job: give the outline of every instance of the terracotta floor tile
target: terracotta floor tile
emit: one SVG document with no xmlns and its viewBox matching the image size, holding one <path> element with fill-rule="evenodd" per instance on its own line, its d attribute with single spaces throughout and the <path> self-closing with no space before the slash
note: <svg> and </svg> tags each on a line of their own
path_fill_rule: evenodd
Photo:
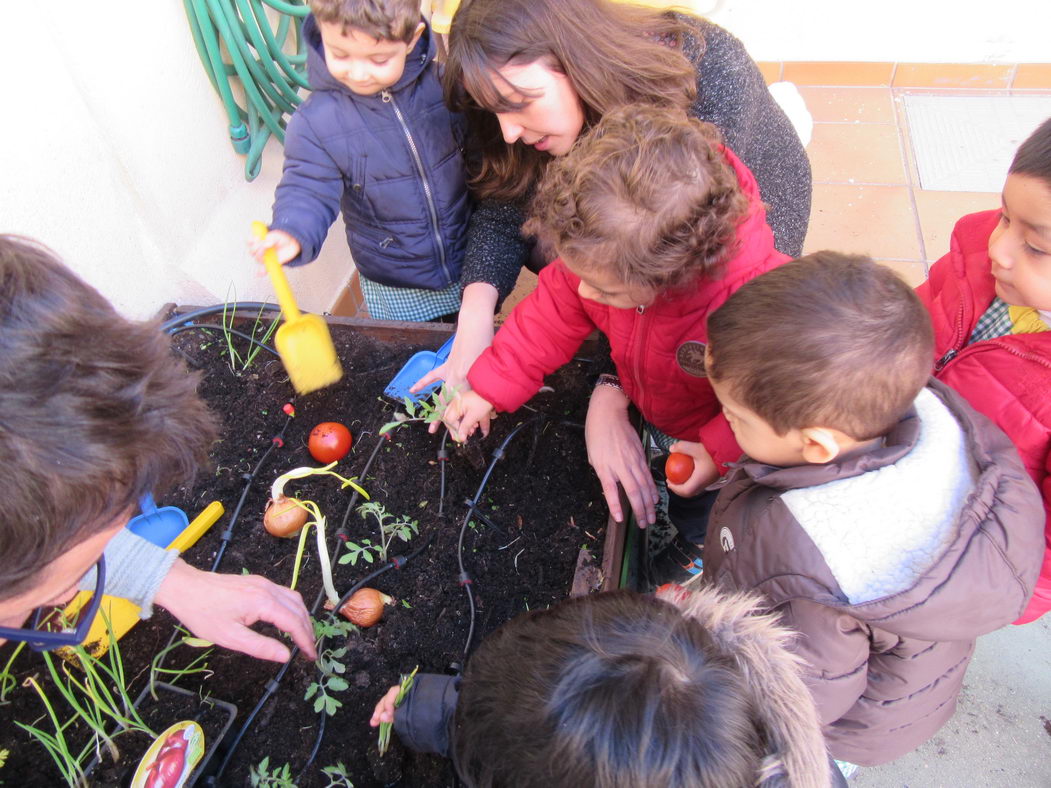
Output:
<svg viewBox="0 0 1051 788">
<path fill-rule="evenodd" d="M 894 90 L 894 109 L 904 161 L 906 171 L 907 181 L 910 186 L 919 186 L 919 177 L 916 157 L 908 127 L 908 118 L 904 98 L 905 91 Z"/>
<path fill-rule="evenodd" d="M 908 187 L 901 186 L 866 186 L 831 184 L 815 184 L 809 229 L 804 248 L 805 252 L 827 249 L 870 255 L 877 259 L 890 259 L 904 261 L 921 261 L 919 241 Z"/>
<path fill-rule="evenodd" d="M 771 62 L 765 61 L 763 62 L 757 62 L 759 69 L 763 76 L 765 81 L 768 85 L 781 80 L 782 62 Z"/>
<path fill-rule="evenodd" d="M 1026 63 L 1019 64 L 1013 81 L 1011 85 L 1012 89 L 1041 89 L 1046 90 L 1051 89 L 1051 63 Z"/>
<path fill-rule="evenodd" d="M 898 63 L 893 80 L 894 87 L 932 87 L 987 88 L 991 89 L 1008 87 L 1013 67 L 1008 65 L 945 63 Z"/>
<path fill-rule="evenodd" d="M 925 262 L 913 261 L 878 260 L 879 263 L 895 270 L 897 274 L 912 287 L 916 287 L 926 280 L 927 276 L 927 265 Z"/>
<path fill-rule="evenodd" d="M 902 185 L 907 183 L 897 128 L 890 124 L 841 124 L 815 123 L 813 136 L 807 151 L 810 158 L 815 183 L 864 183 Z"/>
<path fill-rule="evenodd" d="M 948 252 L 951 234 L 956 221 L 964 215 L 984 210 L 994 209 L 1000 207 L 1000 195 L 995 193 L 930 191 L 915 188 L 914 193 L 924 244 L 926 260 L 932 263 Z"/>
<path fill-rule="evenodd" d="M 495 318 L 498 324 L 502 323 L 513 308 L 524 298 L 535 289 L 537 282 L 537 275 L 522 267 L 514 289 L 504 302 L 500 311 Z"/>
<path fill-rule="evenodd" d="M 853 122 L 892 123 L 896 121 L 891 91 L 887 88 L 855 88 L 802 86 L 799 90 L 816 122 Z"/>
<path fill-rule="evenodd" d="M 797 61 L 784 63 L 782 79 L 801 85 L 850 86 L 890 86 L 895 64 L 888 62 L 807 62 Z"/>
</svg>

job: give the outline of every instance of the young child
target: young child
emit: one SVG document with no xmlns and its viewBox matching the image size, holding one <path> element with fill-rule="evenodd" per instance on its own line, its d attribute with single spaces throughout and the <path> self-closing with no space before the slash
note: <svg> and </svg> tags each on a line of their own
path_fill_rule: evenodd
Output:
<svg viewBox="0 0 1051 788">
<path fill-rule="evenodd" d="M 219 575 L 197 570 L 178 558 L 177 551 L 165 551 L 124 529 L 140 498 L 192 477 L 215 437 L 214 422 L 196 392 L 197 379 L 172 357 L 169 341 L 154 324 L 133 323 L 121 317 L 104 298 L 56 260 L 48 250 L 27 239 L 0 234 L 0 461 L 7 480 L 8 498 L 0 518 L 0 640 L 18 640 L 43 649 L 75 644 L 86 635 L 92 617 L 83 616 L 85 626 L 71 634 L 47 633 L 23 625 L 35 609 L 65 604 L 75 593 L 80 580 L 90 574 L 82 586 L 95 591 L 99 575 L 106 594 L 132 599 L 148 616 L 154 602 L 166 608 L 199 637 L 260 658 L 288 661 L 289 648 L 248 628 L 257 621 L 270 622 L 289 633 L 307 656 L 314 657 L 313 629 L 300 595 L 258 576 Z"/>
<path fill-rule="evenodd" d="M 421 16 L 419 0 L 310 0 L 312 15 L 305 20 L 302 33 L 307 45 L 311 95 L 292 116 L 286 134 L 284 172 L 276 193 L 269 235 L 249 245 L 259 260 L 265 247 L 274 246 L 280 262 L 304 263 L 315 259 L 339 208 L 343 213 L 348 241 L 370 316 L 377 319 L 423 321 L 454 317 L 460 305 L 459 278 L 470 206 L 462 154 L 462 122 L 445 108 L 433 41 Z"/>
<path fill-rule="evenodd" d="M 833 779 L 814 706 L 800 677 L 800 663 L 785 647 L 790 635 L 772 616 L 758 614 L 759 598 L 707 589 L 693 593 L 672 586 L 652 596 L 623 591 L 574 598 L 546 610 L 521 614 L 483 641 L 472 657 L 462 679 L 422 673 L 400 707 L 394 709 L 395 686 L 377 705 L 370 724 L 392 721 L 403 745 L 452 758 L 459 777 L 468 787 L 637 788 L 642 785 L 669 788 L 738 788 L 751 785 L 828 786 Z"/>
<path fill-rule="evenodd" d="M 801 635 L 794 648 L 811 665 L 808 679 L 833 757 L 861 765 L 880 764 L 910 751 L 933 735 L 952 715 L 977 636 L 1014 621 L 1026 606 L 1038 573 L 1043 543 L 1041 501 L 1008 439 L 949 388 L 929 379 L 933 341 L 931 324 L 919 298 L 892 271 L 865 258 L 822 252 L 793 261 L 744 285 L 709 317 L 708 376 L 745 456 L 726 476 L 711 515 L 704 553 L 704 581 L 729 589 L 762 591 L 773 611 Z"/>
<path fill-rule="evenodd" d="M 703 370 L 707 315 L 745 281 L 788 260 L 776 250 L 753 176 L 731 151 L 716 142 L 714 128 L 679 111 L 638 104 L 610 112 L 567 154 L 550 162 L 524 231 L 534 233 L 561 258 L 542 270 L 537 289 L 514 309 L 488 349 L 474 363 L 467 378 L 471 388 L 451 404 L 444 419 L 461 441 L 479 426 L 487 433 L 490 409 L 514 412 L 542 386 L 543 377 L 570 360 L 583 340 L 597 327 L 608 337 L 618 376 L 602 376 L 592 398 L 587 427 L 589 457 L 599 475 L 609 507 L 620 520 L 617 482 L 622 483 L 638 516 L 645 508 L 628 482 L 650 477 L 644 451 L 627 418 L 629 399 L 663 438 L 664 448 L 694 456 L 694 474 L 682 485 L 668 485 L 674 495 L 692 497 L 718 476 L 717 465 L 737 458 L 739 452 Z M 616 397 L 615 417 L 604 423 L 595 418 L 597 397 Z M 607 470 L 612 454 L 628 469 L 615 475 Z M 615 446 L 595 447 L 612 434 Z M 703 533 L 686 535 L 692 544 L 702 541 Z"/>
<path fill-rule="evenodd" d="M 955 225 L 950 252 L 931 268 L 930 277 L 917 291 L 931 313 L 935 331 L 936 377 L 958 391 L 975 409 L 992 419 L 1013 440 L 1031 477 L 1042 489 L 1046 521 L 1043 566 L 1033 597 L 1017 624 L 1031 622 L 1051 609 L 1051 330 L 1051 119 L 1047 120 L 1020 146 L 1011 166 L 1003 192 L 1002 209 L 965 216 Z"/>
</svg>

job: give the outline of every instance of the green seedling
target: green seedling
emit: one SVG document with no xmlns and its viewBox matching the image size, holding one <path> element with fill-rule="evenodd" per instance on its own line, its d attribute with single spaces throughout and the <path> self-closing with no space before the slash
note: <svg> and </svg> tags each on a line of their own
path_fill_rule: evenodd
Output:
<svg viewBox="0 0 1051 788">
<path fill-rule="evenodd" d="M 354 788 L 353 784 L 346 772 L 346 766 L 340 761 L 335 765 L 322 768 L 322 773 L 327 777 L 329 781 L 325 788 Z"/>
<path fill-rule="evenodd" d="M 394 420 L 383 425 L 378 431 L 378 435 L 385 435 L 397 428 L 415 422 L 421 422 L 431 424 L 441 420 L 447 405 L 452 400 L 456 393 L 455 389 L 443 385 L 440 389 L 432 393 L 430 397 L 414 402 L 407 396 L 403 400 L 405 411 L 395 413 Z"/>
<path fill-rule="evenodd" d="M 275 766 L 271 772 L 269 765 L 269 755 L 257 765 L 251 767 L 249 776 L 250 784 L 253 788 L 297 788 L 296 784 L 292 779 L 291 766 L 287 763 L 280 767 Z"/>
<path fill-rule="evenodd" d="M 399 691 L 395 698 L 394 703 L 395 708 L 399 707 L 413 685 L 418 666 L 416 666 L 410 674 L 403 674 L 401 677 Z M 393 724 L 385 722 L 379 725 L 378 732 L 378 749 L 380 756 L 385 755 L 389 747 L 391 732 Z"/>
<path fill-rule="evenodd" d="M 228 300 L 224 305 L 222 317 L 222 324 L 230 368 L 232 372 L 247 370 L 261 350 L 259 345 L 251 343 L 249 349 L 243 358 L 234 348 L 232 331 L 236 314 L 236 308 Z M 256 316 L 249 335 L 264 345 L 269 341 L 279 325 L 280 319 L 280 313 L 276 313 L 274 318 L 259 337 L 260 330 L 264 322 L 263 315 L 265 308 L 261 307 Z"/>
<path fill-rule="evenodd" d="M 333 649 L 326 649 L 321 651 L 316 662 L 317 668 L 321 675 L 319 680 L 309 684 L 303 700 L 314 700 L 314 712 L 319 713 L 323 712 L 331 717 L 343 704 L 329 693 L 345 691 L 350 685 L 342 675 L 346 672 L 346 665 L 341 661 L 348 651 L 347 646 Z"/>
<path fill-rule="evenodd" d="M 176 628 L 184 635 L 179 639 L 173 642 L 156 654 L 151 662 L 151 668 L 149 682 L 149 693 L 154 700 L 158 699 L 156 692 L 156 684 L 162 677 L 169 683 L 174 685 L 179 679 L 189 675 L 202 674 L 206 678 L 212 675 L 212 671 L 208 670 L 207 660 L 211 655 L 211 642 L 193 636 L 183 628 Z M 209 649 L 196 657 L 184 668 L 165 668 L 161 666 L 167 655 L 182 644 L 197 649 Z"/>
<path fill-rule="evenodd" d="M 406 517 L 399 518 L 386 510 L 382 503 L 377 501 L 363 504 L 356 509 L 364 520 L 370 515 L 375 517 L 380 529 L 380 544 L 374 544 L 368 539 L 363 539 L 360 544 L 347 541 L 346 546 L 346 553 L 339 559 L 340 563 L 356 565 L 358 559 L 363 557 L 366 562 L 371 563 L 377 558 L 382 562 L 387 562 L 389 548 L 395 537 L 406 543 L 419 533 L 418 521 L 412 520 Z"/>
</svg>

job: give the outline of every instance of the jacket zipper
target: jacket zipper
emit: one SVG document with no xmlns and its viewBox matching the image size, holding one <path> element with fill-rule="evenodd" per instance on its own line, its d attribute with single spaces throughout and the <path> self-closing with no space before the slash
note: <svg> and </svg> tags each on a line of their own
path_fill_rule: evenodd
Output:
<svg viewBox="0 0 1051 788">
<path fill-rule="evenodd" d="M 934 370 L 935 374 L 939 373 L 944 367 L 948 363 L 957 355 L 964 346 L 964 342 L 966 338 L 962 336 L 963 330 L 963 316 L 964 306 L 961 300 L 958 306 L 956 321 L 956 325 L 954 331 L 954 340 L 949 350 L 936 362 Z"/>
<path fill-rule="evenodd" d="M 381 95 L 383 103 L 390 103 L 406 138 L 416 166 L 423 188 L 431 221 L 432 229 L 438 250 L 441 268 L 447 282 L 451 284 L 452 280 L 447 267 L 445 250 L 440 232 L 437 213 L 430 185 L 426 175 L 420 155 L 412 135 L 398 106 L 389 90 L 382 90 Z"/>
<path fill-rule="evenodd" d="M 642 342 L 646 321 L 645 306 L 641 305 L 636 308 L 635 341 L 633 353 L 634 385 L 638 393 L 638 401 L 636 405 L 640 413 L 645 417 L 646 407 L 645 409 L 646 399 L 640 362 L 642 355 Z"/>
</svg>

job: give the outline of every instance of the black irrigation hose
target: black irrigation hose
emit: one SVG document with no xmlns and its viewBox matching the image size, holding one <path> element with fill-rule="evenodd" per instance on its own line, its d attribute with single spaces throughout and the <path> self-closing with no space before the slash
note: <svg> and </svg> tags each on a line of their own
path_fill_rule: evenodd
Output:
<svg viewBox="0 0 1051 788">
<path fill-rule="evenodd" d="M 299 652 L 298 646 L 293 646 L 289 660 L 281 666 L 274 678 L 267 682 L 264 693 L 257 702 L 255 706 L 238 731 L 230 745 L 217 771 L 209 779 L 207 785 L 212 786 L 219 785 L 219 781 L 241 741 L 266 703 L 278 689 L 281 682 Z M 332 619 L 350 597 L 366 583 L 393 568 L 401 568 L 409 561 L 417 556 L 428 547 L 433 538 L 433 532 L 416 550 L 404 557 L 398 556 L 391 559 L 384 565 L 363 578 L 341 597 L 338 604 L 329 615 Z M 326 636 L 322 635 L 317 646 L 319 653 L 323 647 Z M 315 746 L 314 756 L 320 744 Z"/>
<path fill-rule="evenodd" d="M 249 491 L 255 478 L 258 474 L 273 449 L 284 445 L 284 435 L 294 416 L 286 414 L 286 420 L 279 433 L 272 439 L 270 444 L 257 463 L 251 473 L 242 475 L 245 483 L 242 493 L 226 528 L 220 536 L 221 541 L 212 565 L 209 571 L 213 573 L 217 572 L 226 548 L 232 539 L 234 527 L 239 517 Z M 178 629 L 173 629 L 166 648 L 161 652 L 163 656 L 158 660 L 156 669 L 163 667 L 168 648 L 170 648 L 178 635 Z"/>
<path fill-rule="evenodd" d="M 261 311 L 280 311 L 280 306 L 267 302 L 229 302 L 199 309 L 186 313 L 177 315 L 161 324 L 160 329 L 166 333 L 173 333 L 172 328 L 191 321 L 197 318 L 223 312 L 234 312 L 238 309 L 253 310 L 257 312 Z"/>
<path fill-rule="evenodd" d="M 469 652 L 475 628 L 475 617 L 476 613 L 471 586 L 473 582 L 465 569 L 463 559 L 463 543 L 467 527 L 478 506 L 479 501 L 498 461 L 503 458 L 506 448 L 512 439 L 526 426 L 545 418 L 542 414 L 537 414 L 516 426 L 504 439 L 500 445 L 493 453 L 492 459 L 482 479 L 474 498 L 467 502 L 469 507 L 460 529 L 457 546 L 457 558 L 459 570 L 458 582 L 465 590 L 468 599 L 470 614 L 469 630 L 463 651 L 465 658 Z"/>
<path fill-rule="evenodd" d="M 438 515 L 440 519 L 443 516 L 446 485 L 446 467 L 449 457 L 449 453 L 446 447 L 447 440 L 449 435 L 449 431 L 447 427 L 441 441 L 437 456 L 440 469 L 440 494 Z"/>
<path fill-rule="evenodd" d="M 429 547 L 434 537 L 434 531 L 432 530 L 418 548 L 405 556 L 397 556 L 389 560 L 385 566 L 378 569 L 358 582 L 346 592 L 329 615 L 329 619 L 334 619 L 341 607 L 361 588 L 368 582 L 384 572 L 392 568 L 402 569 L 406 563 L 419 555 Z M 303 774 L 313 763 L 320 749 L 324 735 L 327 714 L 323 709 L 319 716 L 318 733 L 310 755 L 299 774 L 300 779 Z M 319 653 L 323 646 L 326 635 L 322 635 L 317 646 Z"/>
<path fill-rule="evenodd" d="M 193 324 L 176 326 L 168 331 L 169 335 L 174 335 L 185 331 L 197 329 L 208 330 L 217 330 L 237 336 L 269 352 L 275 356 L 280 357 L 278 351 L 273 347 L 256 339 L 248 334 L 232 328 L 214 324 L 197 324 Z"/>
<path fill-rule="evenodd" d="M 380 448 L 387 440 L 386 435 L 379 435 L 372 452 L 358 477 L 364 486 L 366 476 Z M 345 511 L 342 522 L 335 535 L 341 538 L 347 534 L 347 523 L 351 512 L 360 494 L 355 490 Z"/>
</svg>

